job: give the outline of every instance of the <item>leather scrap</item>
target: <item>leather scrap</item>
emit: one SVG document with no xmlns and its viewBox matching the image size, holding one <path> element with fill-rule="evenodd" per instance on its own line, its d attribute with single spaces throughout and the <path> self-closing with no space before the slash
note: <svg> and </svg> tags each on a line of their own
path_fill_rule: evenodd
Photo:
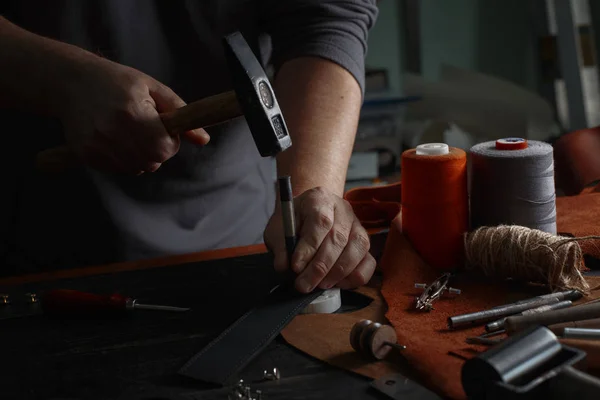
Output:
<svg viewBox="0 0 600 400">
<path fill-rule="evenodd" d="M 556 186 L 561 189 L 568 196 L 581 194 L 586 188 L 597 185 L 600 180 L 600 127 L 592 128 L 571 132 L 560 137 L 554 144 L 555 176 Z"/>
<path fill-rule="evenodd" d="M 351 205 L 357 217 L 365 228 L 384 228 L 388 227 L 391 221 L 400 213 L 401 205 L 401 184 L 398 182 L 393 184 L 369 187 L 360 187 L 352 189 L 346 192 L 344 197 Z"/>
<path fill-rule="evenodd" d="M 380 285 L 366 286 L 356 289 L 357 292 L 372 299 L 371 303 L 367 306 L 354 312 L 334 314 L 307 314 L 299 315 L 281 331 L 282 337 L 290 344 L 299 350 L 329 364 L 370 378 L 377 379 L 385 375 L 395 373 L 402 373 L 402 368 L 391 359 L 372 362 L 354 351 L 350 343 L 349 335 L 353 325 L 361 319 L 368 319 L 382 323 L 389 323 L 385 318 L 385 302 L 379 290 Z"/>
<path fill-rule="evenodd" d="M 596 236 L 600 235 L 600 193 L 592 190 L 600 190 L 600 185 L 598 185 L 588 192 L 577 196 L 565 196 L 556 198 L 557 214 L 557 230 L 562 233 L 567 233 L 577 237 L 592 236 Z M 579 241 L 579 243 L 584 254 L 600 261 L 600 240 Z M 588 259 L 586 266 L 593 268 L 590 261 Z"/>
</svg>

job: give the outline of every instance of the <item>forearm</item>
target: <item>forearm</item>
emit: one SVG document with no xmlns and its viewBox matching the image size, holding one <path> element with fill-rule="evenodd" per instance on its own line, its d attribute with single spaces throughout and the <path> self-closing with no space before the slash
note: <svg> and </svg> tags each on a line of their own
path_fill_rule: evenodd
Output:
<svg viewBox="0 0 600 400">
<path fill-rule="evenodd" d="M 26 110 L 55 116 L 66 101 L 68 82 L 75 80 L 85 63 L 96 61 L 99 57 L 78 47 L 43 37 L 20 28 L 4 18 L 0 16 L 0 106 Z"/>
<path fill-rule="evenodd" d="M 360 86 L 351 74 L 335 63 L 315 57 L 307 57 L 292 60 L 284 64 L 279 71 L 274 83 L 276 94 L 292 139 L 292 147 L 277 156 L 278 174 L 291 176 L 295 195 L 315 187 L 321 186 L 340 196 L 343 195 L 347 169 L 354 143 L 362 98 Z"/>
</svg>

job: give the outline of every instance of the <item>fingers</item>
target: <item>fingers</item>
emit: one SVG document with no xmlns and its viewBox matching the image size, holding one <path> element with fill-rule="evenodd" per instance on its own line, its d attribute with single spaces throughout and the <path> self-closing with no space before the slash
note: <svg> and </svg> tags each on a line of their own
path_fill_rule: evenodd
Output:
<svg viewBox="0 0 600 400">
<path fill-rule="evenodd" d="M 210 136 L 204 129 L 200 128 L 201 129 L 197 129 L 185 132 L 183 135 L 184 138 L 193 144 L 201 146 L 207 145 L 210 140 Z"/>
<path fill-rule="evenodd" d="M 332 287 L 351 288 L 361 286 L 369 281 L 375 269 L 375 260 L 369 252 L 370 242 L 368 234 L 356 217 L 350 204 L 337 196 L 322 189 L 311 189 L 297 198 L 297 226 L 299 230 L 298 241 L 295 251 L 291 259 L 291 268 L 297 275 L 295 283 L 296 290 L 303 293 L 309 293 L 317 287 L 328 289 Z M 288 269 L 288 258 L 286 252 L 281 218 L 275 213 L 267 225 L 263 238 L 267 247 L 273 253 L 275 270 L 282 272 Z"/>
<path fill-rule="evenodd" d="M 368 252 L 363 259 L 358 265 L 346 278 L 339 282 L 336 286 L 342 289 L 347 290 L 357 288 L 364 285 L 368 283 L 371 278 L 372 277 L 376 267 L 376 261 L 373 256 Z"/>
<path fill-rule="evenodd" d="M 293 271 L 298 274 L 302 273 L 317 252 L 323 241 L 330 231 L 334 223 L 334 203 L 320 203 L 317 201 L 310 201 L 307 198 L 305 203 L 304 200 L 300 205 L 302 209 L 298 212 L 307 219 L 303 222 L 299 232 L 299 238 L 291 261 L 291 266 Z"/>
<path fill-rule="evenodd" d="M 332 267 L 326 277 L 320 282 L 319 287 L 323 289 L 329 289 L 344 279 L 354 271 L 359 263 L 364 259 L 370 248 L 370 241 L 367 233 L 358 220 L 355 220 L 349 235 L 348 243 L 344 250 Z"/>
<path fill-rule="evenodd" d="M 307 293 L 313 290 L 317 285 L 321 284 L 323 279 L 329 274 L 332 268 L 346 248 L 353 223 L 353 214 L 348 212 L 344 203 L 339 202 L 334 208 L 334 222 L 329 231 L 327 231 L 320 244 L 316 243 L 322 238 L 320 234 L 308 236 L 307 240 L 310 246 L 305 254 L 314 254 L 313 258 L 299 275 L 296 281 L 296 287 L 298 291 Z M 317 226 L 317 230 L 325 231 L 325 227 L 330 223 L 321 224 Z M 314 228 L 307 224 L 303 228 L 315 232 Z"/>
<path fill-rule="evenodd" d="M 155 84 L 150 86 L 150 94 L 156 104 L 156 109 L 158 113 L 163 113 L 175 110 L 186 105 L 186 104 L 179 96 L 166 86 L 156 82 Z M 183 137 L 193 143 L 201 146 L 205 145 L 210 141 L 210 137 L 204 129 L 200 128 L 184 132 Z"/>
<path fill-rule="evenodd" d="M 178 152 L 181 144 L 179 134 L 172 135 L 167 131 L 159 113 L 172 111 L 185 106 L 185 102 L 168 87 L 150 78 L 143 78 L 145 91 L 138 85 L 130 89 L 131 99 L 116 114 L 115 123 L 103 130 L 107 140 L 111 141 L 112 148 L 110 154 L 118 159 L 120 171 L 132 174 L 157 171 L 161 166 Z M 202 129 L 185 132 L 182 136 L 196 144 L 203 145 L 209 142 L 209 135 Z M 98 162 L 107 162 L 108 154 L 104 160 Z"/>
<path fill-rule="evenodd" d="M 167 131 L 157 111 L 150 101 L 143 101 L 139 103 L 139 108 L 136 113 L 137 120 L 136 126 L 131 128 L 138 130 L 137 134 L 133 136 L 136 140 L 134 145 L 143 156 L 142 165 L 140 167 L 147 168 L 149 163 L 157 163 L 161 164 L 169 159 L 179 151 L 180 144 L 180 140 L 179 136 L 171 136 Z"/>
<path fill-rule="evenodd" d="M 186 105 L 186 104 L 173 90 L 157 81 L 153 81 L 148 85 L 149 93 L 155 102 L 156 106 L 156 110 L 160 113 L 171 111 L 182 107 Z"/>
</svg>

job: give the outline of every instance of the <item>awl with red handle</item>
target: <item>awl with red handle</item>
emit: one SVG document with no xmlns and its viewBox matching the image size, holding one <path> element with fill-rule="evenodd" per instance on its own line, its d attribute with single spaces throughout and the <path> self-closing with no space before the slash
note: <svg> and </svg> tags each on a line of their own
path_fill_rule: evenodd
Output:
<svg viewBox="0 0 600 400">
<path fill-rule="evenodd" d="M 106 295 L 102 295 L 79 291 L 66 289 L 49 290 L 43 294 L 41 301 L 41 306 L 44 313 L 50 315 L 71 316 L 110 315 L 124 314 L 133 310 L 156 310 L 161 311 L 184 312 L 191 309 L 171 306 L 140 304 L 134 299 L 118 294 Z"/>
</svg>

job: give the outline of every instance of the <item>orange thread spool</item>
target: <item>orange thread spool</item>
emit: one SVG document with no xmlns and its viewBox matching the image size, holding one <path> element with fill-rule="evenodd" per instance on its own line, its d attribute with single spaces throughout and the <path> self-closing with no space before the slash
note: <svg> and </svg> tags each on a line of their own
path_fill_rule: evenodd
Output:
<svg viewBox="0 0 600 400">
<path fill-rule="evenodd" d="M 467 180 L 467 157 L 463 150 L 440 143 L 418 145 L 417 148 L 404 151 L 401 160 L 401 203 L 402 231 L 425 262 L 436 269 L 449 271 L 460 267 L 464 264 L 464 233 L 468 231 L 469 218 Z"/>
</svg>

